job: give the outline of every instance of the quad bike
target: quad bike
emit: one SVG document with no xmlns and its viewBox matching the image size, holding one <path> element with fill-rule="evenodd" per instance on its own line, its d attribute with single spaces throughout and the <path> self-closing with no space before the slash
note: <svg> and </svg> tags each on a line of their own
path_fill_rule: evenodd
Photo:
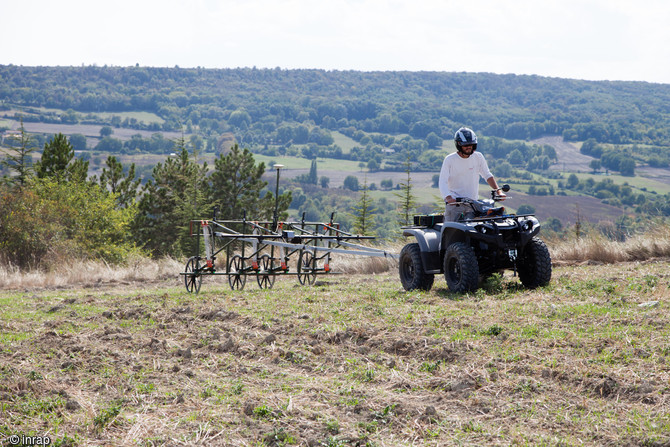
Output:
<svg viewBox="0 0 670 447">
<path fill-rule="evenodd" d="M 455 200 L 461 207 L 472 211 L 473 217 L 462 217 L 454 222 L 443 222 L 443 215 L 432 215 L 414 216 L 414 226 L 403 227 L 403 235 L 416 237 L 416 242 L 405 245 L 400 253 L 399 264 L 399 275 L 404 288 L 408 290 L 428 290 L 432 287 L 435 275 L 443 273 L 450 291 L 460 293 L 476 290 L 483 279 L 511 268 L 524 286 L 531 289 L 547 285 L 551 281 L 552 265 L 550 254 L 544 242 L 536 236 L 540 230 L 539 221 L 532 215 L 505 214 L 505 207 L 496 207 L 496 202 L 502 199 L 492 192 L 490 200 L 474 200 L 463 198 Z M 509 185 L 503 185 L 503 191 L 509 191 Z"/>
</svg>

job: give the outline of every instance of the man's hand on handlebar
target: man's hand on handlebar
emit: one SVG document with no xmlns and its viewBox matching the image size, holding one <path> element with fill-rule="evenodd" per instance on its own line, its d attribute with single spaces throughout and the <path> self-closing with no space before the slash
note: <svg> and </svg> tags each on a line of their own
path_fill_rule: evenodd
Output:
<svg viewBox="0 0 670 447">
<path fill-rule="evenodd" d="M 502 189 L 499 189 L 495 190 L 493 195 L 493 199 L 497 201 L 504 201 L 507 197 L 505 193 L 504 193 Z"/>
<path fill-rule="evenodd" d="M 491 198 L 495 201 L 502 201 L 504 200 L 508 197 L 505 193 L 509 191 L 511 189 L 509 185 L 505 184 L 502 188 L 498 188 L 496 183 L 492 187 L 492 188 L 496 188 L 491 193 Z"/>
</svg>

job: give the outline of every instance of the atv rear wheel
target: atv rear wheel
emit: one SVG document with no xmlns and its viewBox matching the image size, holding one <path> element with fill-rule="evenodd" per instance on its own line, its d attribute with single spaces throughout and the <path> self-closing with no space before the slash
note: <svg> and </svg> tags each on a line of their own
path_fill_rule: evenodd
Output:
<svg viewBox="0 0 670 447">
<path fill-rule="evenodd" d="M 519 279 L 524 286 L 531 289 L 548 285 L 551 279 L 552 269 L 552 263 L 549 251 L 547 247 L 543 241 L 537 237 L 533 237 L 527 244 L 525 248 L 522 256 L 518 263 L 518 267 Z"/>
<path fill-rule="evenodd" d="M 399 259 L 399 274 L 403 287 L 408 291 L 417 289 L 424 290 L 430 290 L 434 281 L 434 274 L 429 274 L 425 272 L 421 258 L 421 252 L 418 243 L 406 244 L 401 251 Z"/>
<path fill-rule="evenodd" d="M 455 242 L 447 247 L 444 258 L 444 274 L 448 287 L 451 292 L 460 293 L 473 291 L 478 287 L 479 281 L 479 268 L 476 256 L 472 248 L 467 244 L 460 242 Z"/>
</svg>

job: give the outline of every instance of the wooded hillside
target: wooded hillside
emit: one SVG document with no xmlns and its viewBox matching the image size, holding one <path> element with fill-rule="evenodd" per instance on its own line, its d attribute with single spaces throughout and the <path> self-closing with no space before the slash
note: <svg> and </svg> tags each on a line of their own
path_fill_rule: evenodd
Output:
<svg viewBox="0 0 670 447">
<path fill-rule="evenodd" d="M 633 143 L 666 146 L 670 144 L 670 116 L 666 107 L 670 100 L 670 85 L 638 82 L 599 82 L 528 76 L 475 73 L 416 72 L 374 72 L 262 69 L 198 69 L 131 67 L 24 67 L 0 65 L 0 101 L 4 104 L 71 110 L 80 114 L 95 112 L 147 111 L 155 113 L 166 121 L 160 127 L 174 131 L 181 124 L 197 126 L 206 134 L 230 128 L 244 133 L 249 140 L 281 138 L 281 124 L 310 120 L 324 129 L 347 129 L 394 134 L 408 133 L 412 137 L 424 139 L 432 132 L 443 138 L 448 138 L 452 128 L 466 123 L 486 135 L 514 139 L 527 139 L 549 134 L 561 134 L 569 140 L 583 140 L 593 138 L 602 143 Z M 130 120 L 127 124 L 145 128 L 150 125 Z M 74 119 L 71 113 L 59 116 L 60 121 Z"/>
</svg>

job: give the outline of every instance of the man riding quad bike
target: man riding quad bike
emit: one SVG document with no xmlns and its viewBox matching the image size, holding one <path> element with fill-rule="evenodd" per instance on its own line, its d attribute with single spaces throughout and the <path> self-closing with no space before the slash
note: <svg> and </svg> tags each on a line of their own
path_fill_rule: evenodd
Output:
<svg viewBox="0 0 670 447">
<path fill-rule="evenodd" d="M 535 288 L 547 285 L 551 281 L 552 264 L 550 254 L 544 242 L 536 236 L 540 230 L 539 221 L 532 215 L 506 215 L 504 207 L 495 207 L 495 202 L 502 198 L 492 190 L 491 200 L 474 200 L 467 198 L 458 198 L 452 203 L 467 206 L 473 211 L 463 214 L 458 220 L 445 222 L 442 215 L 414 216 L 414 226 L 403 227 L 403 235 L 416 237 L 416 242 L 405 245 L 401 252 L 399 260 L 399 275 L 404 288 L 408 290 L 420 289 L 429 290 L 433 285 L 435 274 L 443 273 L 450 291 L 460 293 L 476 290 L 483 279 L 506 269 L 512 269 L 526 288 Z M 501 190 L 509 192 L 509 186 L 505 185 Z"/>
</svg>

